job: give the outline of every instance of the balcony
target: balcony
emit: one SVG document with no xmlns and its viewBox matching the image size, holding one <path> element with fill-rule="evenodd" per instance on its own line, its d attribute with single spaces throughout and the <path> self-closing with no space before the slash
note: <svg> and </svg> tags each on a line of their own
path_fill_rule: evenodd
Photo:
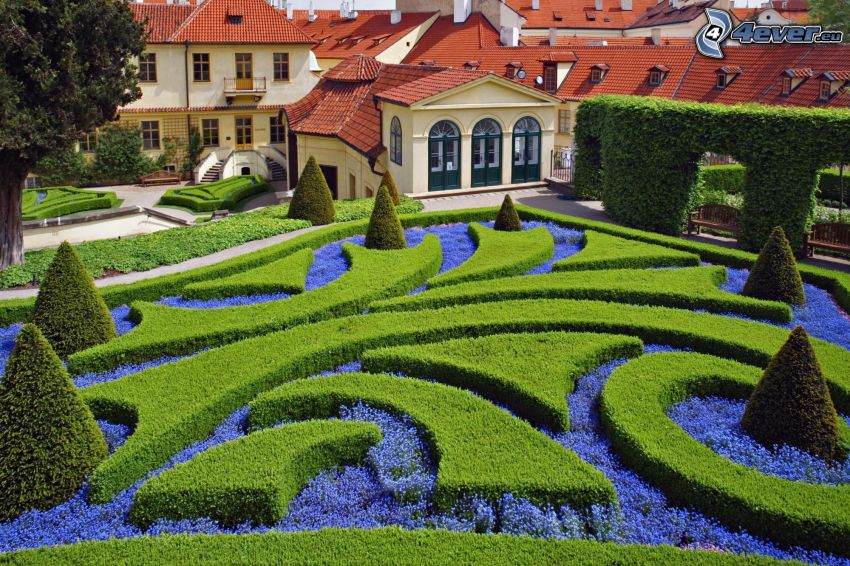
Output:
<svg viewBox="0 0 850 566">
<path fill-rule="evenodd" d="M 229 96 L 242 95 L 254 95 L 267 93 L 266 77 L 254 77 L 252 78 L 224 78 L 224 93 Z"/>
</svg>

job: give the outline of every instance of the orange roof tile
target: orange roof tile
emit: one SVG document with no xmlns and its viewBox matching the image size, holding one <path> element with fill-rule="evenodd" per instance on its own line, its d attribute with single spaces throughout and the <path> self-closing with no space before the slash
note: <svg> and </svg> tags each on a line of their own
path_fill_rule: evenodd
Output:
<svg viewBox="0 0 850 566">
<path fill-rule="evenodd" d="M 558 36 L 556 47 L 570 47 L 578 45 L 587 46 L 623 46 L 630 45 L 634 46 L 643 45 L 654 45 L 651 37 L 598 37 L 576 36 Z M 550 47 L 548 35 L 521 35 L 520 38 L 521 43 L 527 46 L 531 46 Z M 693 38 L 668 37 L 662 36 L 660 45 L 689 45 L 694 43 Z"/>
<path fill-rule="evenodd" d="M 379 98 L 407 106 L 453 88 L 463 85 L 486 76 L 491 73 L 481 71 L 449 68 L 438 71 L 411 82 L 380 93 Z"/>
<path fill-rule="evenodd" d="M 690 3 L 677 8 L 663 1 L 654 5 L 644 12 L 627 27 L 631 28 L 652 27 L 690 22 L 699 18 L 704 18 L 704 12 L 705 8 L 714 5 L 717 0 L 705 0 L 701 2 Z"/>
<path fill-rule="evenodd" d="M 433 59 L 432 55 L 426 54 L 431 52 L 452 53 L 461 63 L 474 58 L 474 51 L 482 46 L 500 46 L 499 33 L 480 13 L 473 13 L 463 24 L 455 25 L 452 16 L 439 17 L 436 21 L 416 44 L 404 59 L 405 63 L 416 64 L 423 60 Z"/>
<path fill-rule="evenodd" d="M 506 0 L 507 5 L 527 20 L 524 29 L 539 28 L 577 28 L 600 29 L 625 29 L 642 13 L 656 4 L 656 0 L 632 0 L 632 10 L 622 10 L 620 0 L 603 0 L 603 10 L 598 12 L 595 8 L 595 0 L 539 0 L 539 10 L 533 10 L 531 6 L 531 0 Z"/>
<path fill-rule="evenodd" d="M 192 5 L 175 5 L 140 3 L 129 3 L 130 8 L 136 20 L 144 23 L 148 43 L 165 43 L 196 8 Z"/>
<path fill-rule="evenodd" d="M 361 55 L 357 55 L 347 59 L 340 63 L 325 74 L 325 78 L 338 82 L 366 82 L 374 81 L 378 76 L 382 64 L 373 58 Z"/>
</svg>

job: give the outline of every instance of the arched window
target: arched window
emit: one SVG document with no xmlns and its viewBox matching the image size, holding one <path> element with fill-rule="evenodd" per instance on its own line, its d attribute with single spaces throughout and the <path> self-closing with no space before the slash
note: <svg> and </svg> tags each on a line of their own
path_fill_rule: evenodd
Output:
<svg viewBox="0 0 850 566">
<path fill-rule="evenodd" d="M 540 156 L 541 134 L 539 123 L 533 117 L 524 117 L 516 123 L 513 133 L 513 147 L 514 153 L 513 158 L 512 183 L 520 183 L 540 180 Z"/>
<path fill-rule="evenodd" d="M 391 122 L 390 135 L 390 157 L 391 161 L 399 165 L 402 165 L 402 132 L 400 122 L 398 117 L 393 117 Z"/>
<path fill-rule="evenodd" d="M 501 184 L 501 163 L 502 133 L 501 128 L 495 120 L 485 117 L 474 126 L 472 140 L 472 187 L 485 186 Z"/>
<path fill-rule="evenodd" d="M 434 125 L 429 132 L 429 190 L 442 190 L 459 188 L 460 182 L 459 154 L 460 150 L 460 133 L 458 127 L 450 121 L 444 120 Z"/>
</svg>

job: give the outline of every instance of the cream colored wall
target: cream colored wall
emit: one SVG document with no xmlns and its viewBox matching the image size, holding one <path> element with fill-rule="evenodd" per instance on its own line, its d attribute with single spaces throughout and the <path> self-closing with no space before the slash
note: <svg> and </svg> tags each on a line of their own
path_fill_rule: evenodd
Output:
<svg viewBox="0 0 850 566">
<path fill-rule="evenodd" d="M 555 132 L 554 145 L 557 147 L 570 147 L 573 145 L 574 137 L 573 133 L 575 125 L 576 113 L 579 103 L 576 101 L 568 101 L 561 104 L 555 109 Z M 563 133 L 559 132 L 559 110 L 568 110 L 570 113 L 569 133 Z"/>
<path fill-rule="evenodd" d="M 379 61 L 383 63 L 391 63 L 400 64 L 403 60 L 438 18 L 439 14 L 435 13 L 432 17 L 414 28 L 375 57 Z"/>
<path fill-rule="evenodd" d="M 381 176 L 372 172 L 366 157 L 338 139 L 330 137 L 297 135 L 298 149 L 298 169 L 302 171 L 311 155 L 315 158 L 319 165 L 324 165 L 337 167 L 338 199 L 359 198 L 368 197 L 367 188 L 374 192 L 377 191 Z M 349 175 L 355 175 L 355 194 L 351 195 L 349 189 Z"/>
<path fill-rule="evenodd" d="M 89 222 L 65 224 L 56 226 L 25 228 L 23 233 L 24 247 L 26 251 L 58 246 L 62 241 L 67 241 L 73 244 L 91 241 L 118 238 L 151 233 L 180 226 L 179 222 L 171 222 L 160 217 L 150 216 L 144 212 L 136 212 L 121 216 L 106 219 L 94 220 Z"/>
<path fill-rule="evenodd" d="M 333 68 L 345 59 L 333 58 L 317 58 L 317 62 L 322 69 L 321 75 Z"/>
<path fill-rule="evenodd" d="M 396 8 L 403 13 L 408 12 L 425 12 L 440 11 L 442 16 L 452 15 L 454 10 L 454 0 L 396 0 Z"/>
</svg>

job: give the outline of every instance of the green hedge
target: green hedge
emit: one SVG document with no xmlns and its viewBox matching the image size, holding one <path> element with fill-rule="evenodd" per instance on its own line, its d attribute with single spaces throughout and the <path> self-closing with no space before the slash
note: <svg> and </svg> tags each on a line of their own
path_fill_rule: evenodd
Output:
<svg viewBox="0 0 850 566">
<path fill-rule="evenodd" d="M 182 295 L 187 298 L 196 299 L 206 299 L 221 298 L 246 295 L 283 292 L 293 294 L 304 292 L 307 274 L 314 261 L 314 254 L 312 249 L 307 248 L 299 250 L 283 258 L 244 272 L 217 279 L 203 281 L 185 286 Z"/>
<path fill-rule="evenodd" d="M 736 164 L 724 165 L 704 166 L 699 169 L 699 180 L 704 188 L 711 191 L 720 191 L 729 194 L 739 194 L 743 192 L 746 178 L 746 167 Z"/>
<path fill-rule="evenodd" d="M 130 512 L 130 521 L 145 528 L 160 518 L 179 519 L 210 517 L 224 525 L 233 526 L 247 522 L 270 525 L 280 520 L 286 513 L 289 503 L 317 473 L 333 466 L 355 464 L 361 461 L 370 447 L 381 441 L 381 430 L 372 423 L 335 421 L 315 421 L 293 424 L 254 433 L 216 447 L 151 479 L 137 491 Z"/>
<path fill-rule="evenodd" d="M 23 191 L 22 212 L 23 221 L 58 217 L 85 211 L 114 208 L 119 206 L 122 202 L 114 192 L 98 192 L 78 189 L 73 187 L 53 187 L 40 189 L 27 189 Z M 47 193 L 43 200 L 38 204 L 38 195 L 41 191 Z"/>
<path fill-rule="evenodd" d="M 424 530 L 410 531 L 397 528 L 367 529 L 325 529 L 318 531 L 290 533 L 273 532 L 247 535 L 185 535 L 115 539 L 49 548 L 41 548 L 0 555 L 0 563 L 28 565 L 53 564 L 121 564 L 129 566 L 156 564 L 258 564 L 301 565 L 305 563 L 328 566 L 374 564 L 380 563 L 427 566 L 468 564 L 501 566 L 506 564 L 535 566 L 541 564 L 599 565 L 603 564 L 708 566 L 781 564 L 775 560 L 755 555 L 744 556 L 723 552 L 678 549 L 670 546 L 620 545 L 582 540 L 546 540 L 537 538 L 450 532 L 445 530 Z"/>
<path fill-rule="evenodd" d="M 619 358 L 637 357 L 643 353 L 643 344 L 637 338 L 605 334 L 556 332 L 532 334 L 510 334 L 453 340 L 431 344 L 393 347 L 367 351 L 361 358 L 363 370 L 374 373 L 391 372 L 428 379 L 470 390 L 500 405 L 506 406 L 517 415 L 537 427 L 543 427 L 556 432 L 569 430 L 569 414 L 565 399 L 573 390 L 576 381 L 596 367 Z"/>
<path fill-rule="evenodd" d="M 250 403 L 250 420 L 253 427 L 270 426 L 282 420 L 300 420 L 335 416 L 340 406 L 361 400 L 378 408 L 407 415 L 423 434 L 438 462 L 434 502 L 439 509 L 448 510 L 464 495 L 477 494 L 495 502 L 506 492 L 540 503 L 569 504 L 578 509 L 588 508 L 595 503 L 609 504 L 617 500 L 613 487 L 603 474 L 530 425 L 477 396 L 465 391 L 437 383 L 382 374 L 351 373 L 334 375 L 318 379 L 294 381 L 262 395 Z"/>
<path fill-rule="evenodd" d="M 208 437 L 223 419 L 264 391 L 291 380 L 306 377 L 359 359 L 365 350 L 394 345 L 418 344 L 455 338 L 514 332 L 577 331 L 625 334 L 650 342 L 689 348 L 764 367 L 788 336 L 784 329 L 758 323 L 714 315 L 672 309 L 590 301 L 538 300 L 479 304 L 413 312 L 368 314 L 323 321 L 223 346 L 194 357 L 141 372 L 129 378 L 91 386 L 81 392 L 97 417 L 130 425 L 135 433 L 94 471 L 90 479 L 90 498 L 96 502 L 106 501 L 193 442 Z M 819 340 L 812 341 L 838 410 L 850 412 L 850 351 Z"/>
<path fill-rule="evenodd" d="M 260 175 L 250 175 L 246 176 L 233 176 L 213 183 L 190 186 L 183 188 L 166 190 L 158 204 L 185 207 L 197 212 L 209 212 L 221 209 L 232 209 L 239 202 L 251 196 L 271 190 L 268 184 Z"/>
<path fill-rule="evenodd" d="M 841 182 L 841 178 L 838 170 L 820 170 L 819 185 L 820 193 L 818 198 L 834 201 L 840 201 L 841 197 L 841 192 L 840 188 Z M 843 178 L 844 192 L 844 204 L 850 206 L 850 168 L 845 167 Z"/>
<path fill-rule="evenodd" d="M 522 274 L 551 258 L 554 253 L 554 240 L 549 230 L 543 227 L 522 231 L 499 231 L 474 223 L 469 223 L 468 233 L 472 240 L 477 244 L 477 248 L 471 257 L 459 266 L 429 280 L 427 286 L 433 288 L 471 281 L 477 281 Z"/>
<path fill-rule="evenodd" d="M 440 242 L 436 236 L 429 233 L 418 247 L 401 250 L 368 250 L 350 243 L 343 244 L 343 253 L 350 263 L 350 269 L 338 279 L 321 288 L 286 299 L 246 306 L 202 310 L 177 308 L 159 304 L 135 302 L 131 304 L 131 317 L 137 324 L 132 332 L 107 343 L 73 355 L 68 360 L 68 369 L 74 373 L 107 370 L 122 363 L 147 361 L 166 355 L 180 355 L 313 321 L 361 313 L 372 301 L 408 292 L 418 287 L 438 271 L 442 261 Z"/>
<path fill-rule="evenodd" d="M 655 484 L 677 503 L 703 509 L 733 528 L 743 527 L 755 535 L 765 536 L 782 543 L 818 549 L 843 555 L 850 553 L 850 485 L 826 486 L 786 480 L 737 464 L 718 454 L 673 424 L 665 412 L 666 408 L 691 396 L 714 395 L 744 399 L 750 395 L 761 374 L 758 369 L 715 357 L 688 353 L 648 355 L 628 363 L 614 372 L 603 389 L 601 405 L 602 422 L 616 451 L 632 469 Z M 843 429 L 846 446 L 849 434 L 845 424 Z"/>
<path fill-rule="evenodd" d="M 584 248 L 577 253 L 553 264 L 553 271 L 600 270 L 623 268 L 633 269 L 676 266 L 700 266 L 700 257 L 694 254 L 643 242 L 625 239 L 588 229 L 584 235 Z"/>
<path fill-rule="evenodd" d="M 636 269 L 566 272 L 490 280 L 485 286 L 475 282 L 430 290 L 423 293 L 376 301 L 370 305 L 370 312 L 417 310 L 464 304 L 491 302 L 513 299 L 547 298 L 554 299 L 588 299 L 633 304 L 657 305 L 691 310 L 700 309 L 717 313 L 736 313 L 760 320 L 787 322 L 791 320 L 791 308 L 783 303 L 758 300 L 722 291 L 718 288 L 727 278 L 726 268 L 719 266 L 708 266 L 670 270 Z"/>
<path fill-rule="evenodd" d="M 601 192 L 606 211 L 612 218 L 626 225 L 678 236 L 684 226 L 687 212 L 696 197 L 698 159 L 708 150 L 731 156 L 747 167 L 739 242 L 744 249 L 755 251 L 761 248 L 774 226 L 782 226 L 795 250 L 803 251 L 802 241 L 813 205 L 818 170 L 833 163 L 850 161 L 850 112 L 842 109 L 802 108 L 750 105 L 735 106 L 672 101 L 651 97 L 603 96 L 584 100 L 577 110 L 576 139 L 578 146 L 575 182 L 579 192 Z"/>
</svg>

